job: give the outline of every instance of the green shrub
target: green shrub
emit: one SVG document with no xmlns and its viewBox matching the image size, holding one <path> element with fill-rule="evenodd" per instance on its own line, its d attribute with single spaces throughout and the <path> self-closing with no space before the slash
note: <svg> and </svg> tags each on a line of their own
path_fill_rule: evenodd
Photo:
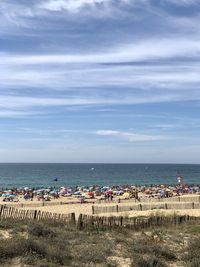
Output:
<svg viewBox="0 0 200 267">
<path fill-rule="evenodd" d="M 27 229 L 29 234 L 34 236 L 41 237 L 49 238 L 49 237 L 51 238 L 56 236 L 56 233 L 49 227 L 43 224 L 39 223 L 36 223 L 28 225 L 28 229 Z"/>
<path fill-rule="evenodd" d="M 199 257 L 200 255 L 200 236 L 199 236 L 195 238 L 189 242 L 188 249 L 188 256 L 191 258 Z"/>
<path fill-rule="evenodd" d="M 199 267 L 200 265 L 200 255 L 199 257 L 192 259 L 190 263 L 189 262 L 190 265 L 188 266 L 193 267 Z"/>
<path fill-rule="evenodd" d="M 46 258 L 48 261 L 49 262 L 57 263 L 58 264 L 63 265 L 67 263 L 72 259 L 71 254 L 68 248 L 64 247 L 66 248 L 61 249 L 61 246 L 48 246 L 47 249 L 46 254 Z"/>
<path fill-rule="evenodd" d="M 176 259 L 176 256 L 174 252 L 169 249 L 166 245 L 160 245 L 160 244 L 145 238 L 146 239 L 139 239 L 138 237 L 138 239 L 134 241 L 131 248 L 133 253 L 142 254 L 149 254 L 154 255 L 157 257 L 161 257 L 167 260 L 172 260 Z"/>
<path fill-rule="evenodd" d="M 0 229 L 10 229 L 18 231 L 24 231 L 26 223 L 26 222 L 24 219 L 23 221 L 18 219 L 14 219 L 14 220 L 11 218 L 8 218 L 4 219 L 0 219 Z"/>
<path fill-rule="evenodd" d="M 200 225 L 193 225 L 187 228 L 190 228 L 188 230 L 192 233 L 200 234 Z"/>
<path fill-rule="evenodd" d="M 0 242 L 0 260 L 2 261 L 6 259 L 11 259 L 18 256 L 22 251 L 21 242 L 19 240 L 15 239 L 5 239 Z"/>
<path fill-rule="evenodd" d="M 73 254 L 74 258 L 80 262 L 85 263 L 92 263 L 92 262 L 97 264 L 105 262 L 108 255 L 109 256 L 111 252 L 111 251 L 110 247 L 106 246 L 104 246 L 101 244 L 94 244 L 96 245 L 90 244 L 85 244 L 87 243 L 80 245 L 73 249 Z"/>
<path fill-rule="evenodd" d="M 197 237 L 189 242 L 187 249 L 187 253 L 184 258 L 184 259 L 186 262 L 186 266 L 193 267 L 199 267 L 200 265 L 200 236 L 197 236 Z"/>
<path fill-rule="evenodd" d="M 135 267 L 167 267 L 167 266 L 163 261 L 158 258 L 154 257 L 156 256 L 141 257 L 142 256 L 138 257 L 132 266 Z"/>
<path fill-rule="evenodd" d="M 23 255 L 28 256 L 26 255 L 31 255 L 37 258 L 45 258 L 46 255 L 47 245 L 42 242 L 38 241 L 36 241 L 32 239 L 29 238 L 29 239 L 23 241 L 23 246 L 24 248 Z"/>
</svg>

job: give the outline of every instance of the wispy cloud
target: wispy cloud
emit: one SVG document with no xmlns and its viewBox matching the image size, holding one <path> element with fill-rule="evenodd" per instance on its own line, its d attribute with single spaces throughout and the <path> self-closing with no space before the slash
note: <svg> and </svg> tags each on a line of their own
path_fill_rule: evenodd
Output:
<svg viewBox="0 0 200 267">
<path fill-rule="evenodd" d="M 41 115 L 41 113 L 37 112 L 24 111 L 8 110 L 0 110 L 0 118 L 21 118 L 31 116 Z"/>
<path fill-rule="evenodd" d="M 31 66 L 27 67 L 27 66 L 20 67 L 16 65 L 5 66 L 0 65 L 0 77 L 1 81 L 0 86 L 2 88 L 6 86 L 9 87 L 29 87 L 42 88 L 39 90 L 45 90 L 46 88 L 54 90 L 64 90 L 64 91 L 81 88 L 108 87 L 112 86 L 119 87 L 128 87 L 141 89 L 145 88 L 148 89 L 155 88 L 175 90 L 187 90 L 189 86 L 191 90 L 197 88 L 200 81 L 199 70 L 200 72 L 200 65 L 197 63 L 186 63 L 186 65 L 176 64 L 169 66 L 169 64 L 155 66 L 154 64 L 137 66 L 106 66 L 82 65 L 82 70 L 77 66 L 66 65 L 46 66 L 45 67 L 40 65 L 36 67 Z"/>
<path fill-rule="evenodd" d="M 167 3 L 171 2 L 173 4 L 180 5 L 178 6 L 185 5 L 190 5 L 197 4 L 200 2 L 197 0 L 164 0 L 166 3 L 169 2 Z"/>
<path fill-rule="evenodd" d="M 39 5 L 39 8 L 44 9 L 42 8 L 52 11 L 61 11 L 66 10 L 72 12 L 77 12 L 81 9 L 88 6 L 94 6 L 98 4 L 100 5 L 102 4 L 106 4 L 110 2 L 112 2 L 112 0 L 75 0 L 77 1 L 71 0 L 50 0 L 44 2 Z M 120 0 L 123 2 L 126 2 L 122 0 Z"/>
<path fill-rule="evenodd" d="M 173 95 L 167 95 L 153 96 L 149 95 L 148 97 L 130 97 L 130 95 L 121 97 L 109 98 L 105 97 L 105 98 L 100 97 L 96 98 L 86 98 L 82 97 L 70 98 L 58 98 L 38 97 L 10 96 L 6 96 L 2 95 L 4 96 L 0 96 L 0 108 L 16 108 L 20 109 L 21 108 L 34 107 L 63 106 L 86 105 L 109 105 L 138 104 L 162 102 L 175 101 L 179 100 Z"/>
<path fill-rule="evenodd" d="M 127 140 L 127 141 L 132 142 L 149 141 L 153 141 L 164 140 L 169 139 L 169 138 L 165 136 L 161 136 L 151 135 L 141 134 L 130 132 L 119 131 L 113 130 L 99 130 L 95 133 L 100 136 L 112 137 L 116 137 Z"/>
<path fill-rule="evenodd" d="M 180 57 L 186 57 L 190 58 L 193 56 L 200 56 L 200 48 L 199 43 L 200 39 L 175 38 L 163 39 L 153 39 L 140 41 L 140 42 L 127 45 L 128 44 L 118 47 L 113 47 L 103 53 L 91 54 L 78 54 L 46 55 L 29 55 L 25 56 L 21 55 L 12 55 L 12 56 L 1 54 L 1 65 L 9 64 L 22 65 L 52 64 L 81 63 L 112 63 L 135 62 L 140 61 L 162 59 L 166 59 Z"/>
</svg>

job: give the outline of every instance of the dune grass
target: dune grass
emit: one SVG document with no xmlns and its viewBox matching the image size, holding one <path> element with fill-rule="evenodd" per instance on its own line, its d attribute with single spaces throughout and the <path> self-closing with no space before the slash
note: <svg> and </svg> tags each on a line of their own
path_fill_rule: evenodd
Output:
<svg viewBox="0 0 200 267">
<path fill-rule="evenodd" d="M 123 266 L 121 259 L 129 258 L 130 262 L 130 267 L 164 267 L 169 266 L 172 262 L 176 267 L 176 263 L 183 264 L 180 266 L 193 267 L 200 266 L 200 241 L 199 225 L 183 225 L 173 229 L 167 228 L 159 228 L 140 231 L 133 231 L 125 229 L 119 229 L 115 231 L 95 230 L 80 231 L 75 228 L 69 228 L 64 223 L 52 221 L 37 222 L 33 221 L 21 221 L 8 219 L 0 220 L 0 266 L 14 266 L 56 267 L 62 266 L 73 267 L 118 267 Z M 4 235 L 6 231 L 9 235 Z M 15 264 L 17 258 L 17 264 Z"/>
</svg>

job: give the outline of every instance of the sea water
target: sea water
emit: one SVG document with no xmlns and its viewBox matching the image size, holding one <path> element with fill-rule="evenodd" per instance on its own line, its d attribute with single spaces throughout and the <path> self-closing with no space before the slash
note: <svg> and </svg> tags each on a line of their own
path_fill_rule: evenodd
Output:
<svg viewBox="0 0 200 267">
<path fill-rule="evenodd" d="M 27 186 L 33 187 L 50 186 L 74 186 L 78 185 L 88 186 L 96 184 L 103 185 L 114 185 L 135 184 L 139 185 L 152 184 L 177 184 L 177 176 L 183 176 L 184 182 L 191 184 L 200 184 L 200 165 L 174 164 L 56 164 L 44 163 L 39 164 L 35 163 L 34 164 L 30 163 L 22 164 L 24 163 L 0 163 L 0 188 L 5 188 Z"/>
</svg>

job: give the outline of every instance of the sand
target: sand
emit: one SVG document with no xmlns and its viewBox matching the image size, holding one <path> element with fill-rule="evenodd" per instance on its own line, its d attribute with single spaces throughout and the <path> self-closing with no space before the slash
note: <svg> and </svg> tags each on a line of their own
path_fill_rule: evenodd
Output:
<svg viewBox="0 0 200 267">
<path fill-rule="evenodd" d="M 44 202 L 44 207 L 42 201 L 39 201 L 36 199 L 32 201 L 25 201 L 22 196 L 19 202 L 15 203 L 11 202 L 3 202 L 1 197 L 0 200 L 0 205 L 4 204 L 13 206 L 17 208 L 23 208 L 19 206 L 23 204 L 25 209 L 34 209 L 56 213 L 66 214 L 74 212 L 77 218 L 80 213 L 85 214 L 92 215 L 92 206 L 94 205 L 93 200 L 87 200 L 91 203 L 85 203 L 81 204 L 76 198 L 70 197 L 61 197 L 58 199 L 53 200 L 49 202 Z M 192 216 L 200 216 L 200 209 L 183 209 L 179 210 L 175 209 L 168 210 L 160 209 L 154 209 L 156 210 L 134 211 L 130 211 L 115 213 L 102 213 L 97 216 L 131 216 L 129 217 L 138 216 L 147 216 L 158 213 L 167 214 L 174 214 L 174 213 L 182 215 L 186 214 Z M 121 206 L 126 205 L 126 206 L 130 205 L 135 204 L 135 200 L 131 199 L 119 204 L 115 202 L 111 202 L 107 203 L 103 202 L 102 204 L 96 203 L 97 206 L 113 206 L 117 204 Z M 187 197 L 189 202 L 191 202 L 191 195 L 184 195 L 184 202 L 187 202 Z M 165 203 L 171 203 L 171 201 L 165 198 Z M 67 204 L 61 204 L 59 203 L 69 203 Z M 71 204 L 75 202 L 77 204 Z M 146 201 L 145 204 L 149 204 Z M 151 201 L 148 202 L 151 203 Z"/>
<path fill-rule="evenodd" d="M 100 216 L 127 216 L 131 217 L 142 216 L 149 216 L 153 214 L 158 214 L 168 215 L 176 213 L 177 214 L 181 215 L 200 216 L 200 209 L 184 209 L 180 210 L 157 210 L 151 211 L 153 210 L 139 211 L 129 211 L 117 213 L 102 213 L 97 215 Z M 76 214 L 76 218 L 80 213 L 85 214 L 92 215 L 92 204 L 74 204 L 70 205 L 64 205 L 50 206 L 34 208 L 29 208 L 31 209 L 35 209 L 43 211 L 47 211 L 49 212 L 66 214 L 74 212 Z"/>
</svg>

